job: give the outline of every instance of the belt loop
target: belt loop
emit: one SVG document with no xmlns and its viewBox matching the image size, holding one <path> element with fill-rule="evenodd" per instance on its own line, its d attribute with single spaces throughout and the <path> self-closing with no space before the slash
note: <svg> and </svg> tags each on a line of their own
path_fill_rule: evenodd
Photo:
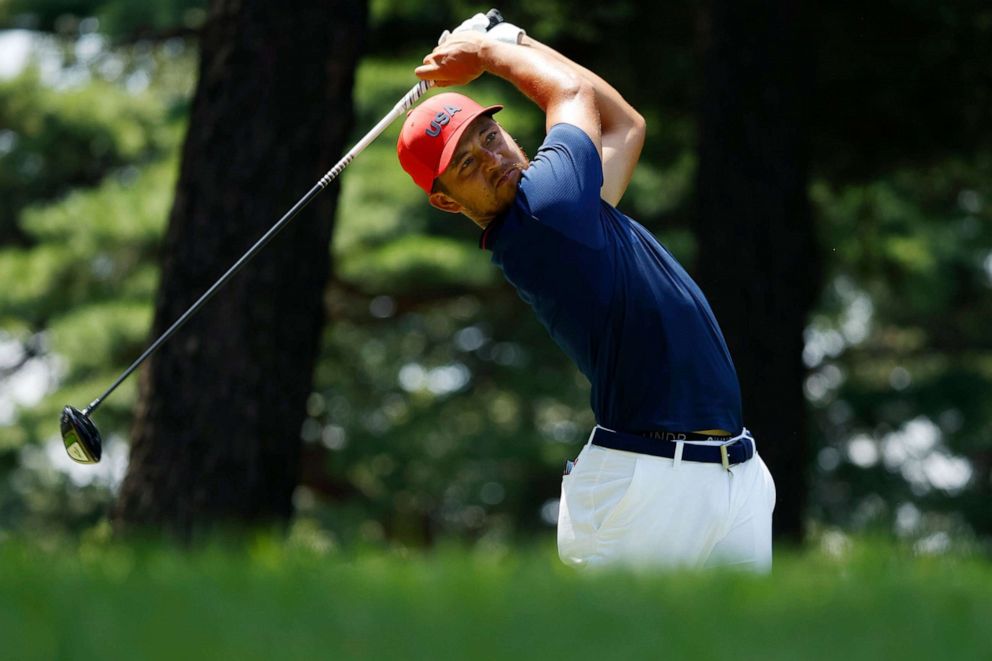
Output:
<svg viewBox="0 0 992 661">
<path fill-rule="evenodd" d="M 725 444 L 719 446 L 721 457 L 721 462 L 723 467 L 729 472 L 731 472 L 728 453 L 728 446 Z"/>
<path fill-rule="evenodd" d="M 752 449 L 752 454 L 757 454 L 756 443 L 750 431 L 745 427 L 743 429 L 742 435 L 744 439 L 750 440 Z"/>
<path fill-rule="evenodd" d="M 678 470 L 682 461 L 682 457 L 685 443 L 682 441 L 677 441 L 676 446 L 675 453 L 673 459 L 673 469 Z"/>
</svg>

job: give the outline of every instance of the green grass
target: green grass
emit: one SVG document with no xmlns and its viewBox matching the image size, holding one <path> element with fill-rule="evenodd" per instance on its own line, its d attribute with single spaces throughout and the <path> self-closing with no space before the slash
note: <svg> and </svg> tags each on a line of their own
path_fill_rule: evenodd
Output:
<svg viewBox="0 0 992 661">
<path fill-rule="evenodd" d="M 323 552 L 260 541 L 236 551 L 217 548 L 188 553 L 154 547 L 84 544 L 67 552 L 9 543 L 0 545 L 0 659 L 514 659 L 843 659 L 989 659 L 992 648 L 992 566 L 985 560 L 963 556 L 917 557 L 891 546 L 858 544 L 839 557 L 813 552 L 778 557 L 771 577 L 725 574 L 579 574 L 561 566 L 548 548 L 505 554 L 446 549 L 431 553 Z"/>
</svg>

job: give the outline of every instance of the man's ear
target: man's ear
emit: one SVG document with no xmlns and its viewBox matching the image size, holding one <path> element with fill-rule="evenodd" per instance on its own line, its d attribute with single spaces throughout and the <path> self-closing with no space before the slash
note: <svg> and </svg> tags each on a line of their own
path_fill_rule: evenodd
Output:
<svg viewBox="0 0 992 661">
<path fill-rule="evenodd" d="M 430 194 L 429 201 L 432 206 L 446 212 L 453 213 L 460 213 L 462 210 L 462 206 L 449 196 L 442 192 L 435 192 Z"/>
</svg>

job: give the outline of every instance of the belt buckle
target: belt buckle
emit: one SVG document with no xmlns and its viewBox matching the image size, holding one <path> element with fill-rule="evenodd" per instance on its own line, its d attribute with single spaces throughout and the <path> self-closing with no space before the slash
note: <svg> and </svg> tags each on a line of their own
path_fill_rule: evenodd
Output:
<svg viewBox="0 0 992 661">
<path fill-rule="evenodd" d="M 730 471 L 730 465 L 728 451 L 728 445 L 720 445 L 721 465 L 728 471 Z"/>
</svg>

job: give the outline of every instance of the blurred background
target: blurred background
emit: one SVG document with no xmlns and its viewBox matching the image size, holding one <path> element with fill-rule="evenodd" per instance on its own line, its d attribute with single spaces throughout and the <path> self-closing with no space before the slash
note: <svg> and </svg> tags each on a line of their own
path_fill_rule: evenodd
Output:
<svg viewBox="0 0 992 661">
<path fill-rule="evenodd" d="M 0 537 L 74 537 L 94 529 L 160 526 L 184 536 L 218 525 L 275 523 L 332 545 L 428 546 L 447 539 L 498 547 L 553 535 L 562 463 L 577 453 L 593 424 L 585 382 L 478 248 L 478 233 L 467 220 L 433 211 L 395 162 L 396 125 L 359 157 L 330 190 L 148 365 L 93 416 L 104 434 L 105 457 L 97 466 L 74 465 L 65 454 L 57 425 L 62 405 L 85 406 L 416 82 L 411 72 L 443 31 L 485 7 L 459 1 L 237 3 L 223 0 L 1 0 L 0 5 Z M 979 0 L 804 3 L 720 0 L 661 3 L 533 0 L 500 6 L 506 18 L 611 81 L 647 117 L 649 133 L 642 160 L 620 208 L 652 230 L 700 280 L 727 334 L 745 395 L 745 416 L 778 483 L 777 535 L 793 543 L 826 533 L 886 534 L 932 552 L 992 536 L 992 133 L 992 7 Z M 501 80 L 479 79 L 470 90 L 481 102 L 507 104 L 499 119 L 531 154 L 543 139 L 543 116 Z"/>
</svg>

